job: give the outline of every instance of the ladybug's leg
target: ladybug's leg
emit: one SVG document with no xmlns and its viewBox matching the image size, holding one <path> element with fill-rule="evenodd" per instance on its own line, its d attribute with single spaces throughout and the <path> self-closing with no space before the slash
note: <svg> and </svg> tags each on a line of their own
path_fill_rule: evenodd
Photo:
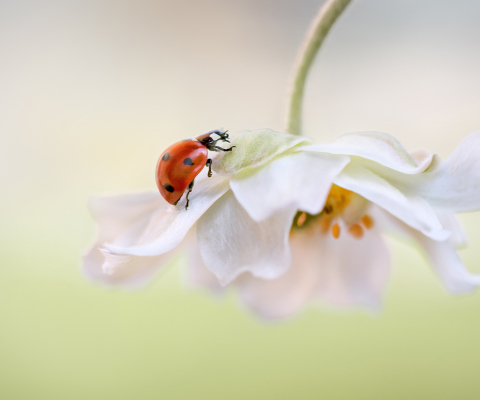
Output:
<svg viewBox="0 0 480 400">
<path fill-rule="evenodd" d="M 207 159 L 206 166 L 208 166 L 208 177 L 211 177 L 212 175 L 211 166 L 212 168 L 212 159 Z"/>
<path fill-rule="evenodd" d="M 185 209 L 188 209 L 189 202 L 189 198 L 188 197 L 190 192 L 192 192 L 194 184 L 194 180 L 192 180 L 192 181 L 189 185 L 187 189 L 186 200 L 186 204 Z"/>
</svg>

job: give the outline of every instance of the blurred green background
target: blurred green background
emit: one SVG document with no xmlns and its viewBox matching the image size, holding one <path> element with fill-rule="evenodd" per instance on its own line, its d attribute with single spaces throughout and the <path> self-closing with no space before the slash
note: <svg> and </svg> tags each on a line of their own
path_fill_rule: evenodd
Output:
<svg viewBox="0 0 480 400">
<path fill-rule="evenodd" d="M 314 305 L 290 321 L 268 324 L 256 319 L 239 305 L 233 292 L 221 298 L 187 287 L 181 260 L 167 267 L 147 289 L 131 292 L 108 289 L 86 280 L 80 271 L 80 257 L 96 231 L 85 205 L 90 194 L 128 192 L 155 188 L 153 173 L 157 157 L 168 144 L 221 126 L 232 131 L 265 127 L 282 130 L 287 85 L 297 49 L 321 2 L 312 0 L 58 1 L 1 0 L 0 5 L 0 313 L 0 399 L 9 399 L 407 399 L 479 399 L 478 373 L 480 365 L 480 294 L 459 298 L 449 298 L 417 249 L 392 241 L 394 271 L 382 314 L 373 316 L 360 311 L 336 312 Z M 480 128 L 480 1 L 398 0 L 363 0 L 354 2 L 334 28 L 316 64 L 307 90 L 305 133 L 321 142 L 348 131 L 377 130 L 394 134 L 411 150 L 422 146 L 446 157 L 465 136 Z M 470 270 L 480 272 L 480 215 L 463 216 L 472 245 L 460 253 Z"/>
</svg>

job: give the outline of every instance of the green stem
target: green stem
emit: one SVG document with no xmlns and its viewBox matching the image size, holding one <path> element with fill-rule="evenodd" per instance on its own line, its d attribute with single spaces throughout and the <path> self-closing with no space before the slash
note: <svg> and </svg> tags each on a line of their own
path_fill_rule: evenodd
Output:
<svg viewBox="0 0 480 400">
<path fill-rule="evenodd" d="M 297 61 L 293 73 L 293 84 L 289 101 L 287 121 L 287 132 L 297 135 L 301 135 L 302 125 L 302 106 L 305 83 L 311 66 L 320 47 L 331 28 L 337 19 L 352 0 L 328 0 L 320 10 L 315 19 L 306 37 L 297 57 Z"/>
</svg>

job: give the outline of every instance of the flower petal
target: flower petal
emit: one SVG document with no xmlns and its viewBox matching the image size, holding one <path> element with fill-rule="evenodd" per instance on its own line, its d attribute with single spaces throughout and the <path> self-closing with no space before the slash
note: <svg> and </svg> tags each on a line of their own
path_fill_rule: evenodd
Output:
<svg viewBox="0 0 480 400">
<path fill-rule="evenodd" d="M 92 280 L 111 286 L 122 286 L 130 288 L 135 288 L 143 286 L 151 281 L 160 268 L 166 264 L 172 256 L 171 252 L 160 256 L 149 257 L 118 255 L 113 254 L 104 249 L 92 248 L 83 258 L 83 269 L 85 274 Z"/>
<path fill-rule="evenodd" d="M 377 229 L 367 230 L 362 239 L 355 239 L 346 233 L 336 239 L 329 235 L 305 229 L 294 231 L 290 237 L 292 253 L 292 265 L 286 273 L 278 278 L 271 280 L 260 279 L 247 274 L 241 276 L 234 282 L 239 288 L 240 296 L 250 309 L 265 318 L 283 318 L 295 314 L 310 301 L 320 297 L 332 305 L 339 306 L 363 306 L 377 311 L 381 304 L 382 294 L 388 280 L 390 272 L 389 252 Z"/>
<path fill-rule="evenodd" d="M 311 140 L 307 138 L 303 137 L 275 131 L 268 129 L 260 129 L 252 131 L 244 131 L 237 134 L 233 139 L 232 144 L 236 146 L 231 152 L 224 154 L 216 160 L 213 165 L 213 170 L 222 175 L 231 175 L 237 173 L 242 170 L 247 170 L 258 167 L 267 163 L 278 155 L 296 146 L 310 144 Z"/>
<path fill-rule="evenodd" d="M 133 257 L 127 256 L 122 259 L 120 255 L 116 260 L 111 255 L 101 248 L 105 241 L 117 241 L 121 243 L 129 243 L 134 241 L 148 223 L 154 211 L 165 202 L 157 192 L 148 192 L 136 194 L 102 197 L 94 197 L 90 199 L 89 206 L 91 212 L 99 225 L 99 232 L 97 238 L 83 258 L 83 271 L 91 279 L 109 285 L 120 285 L 134 287 L 147 283 L 168 257 Z"/>
<path fill-rule="evenodd" d="M 451 232 L 444 230 L 434 211 L 427 202 L 415 194 L 407 191 L 401 191 L 382 178 L 370 171 L 358 165 L 354 166 L 348 165 L 337 178 L 334 183 L 341 187 L 352 191 L 375 203 L 413 228 L 418 230 L 435 240 L 446 240 Z"/>
<path fill-rule="evenodd" d="M 292 251 L 292 264 L 286 273 L 275 279 L 269 280 L 258 278 L 249 273 L 242 274 L 235 281 L 235 285 L 238 286 L 240 298 L 250 309 L 262 317 L 268 319 L 285 318 L 296 313 L 316 296 L 319 284 L 320 266 L 323 255 L 324 246 L 321 244 L 322 236 L 315 234 L 303 234 L 299 233 L 290 236 L 290 243 Z"/>
<path fill-rule="evenodd" d="M 480 275 L 472 274 L 465 268 L 451 240 L 441 242 L 430 239 L 419 232 L 409 227 L 399 220 L 377 207 L 372 208 L 371 213 L 377 224 L 384 229 L 388 229 L 395 233 L 399 233 L 401 237 L 413 239 L 421 245 L 438 276 L 439 276 L 447 290 L 454 294 L 462 294 L 469 293 L 476 289 L 480 284 Z"/>
<path fill-rule="evenodd" d="M 225 290 L 220 284 L 218 278 L 206 267 L 201 255 L 196 234 L 193 232 L 187 236 L 188 240 L 188 244 L 187 245 L 189 258 L 187 274 L 187 284 L 190 284 L 196 287 L 202 287 L 208 289 L 217 294 L 222 294 Z"/>
<path fill-rule="evenodd" d="M 333 180 L 341 171 L 350 160 L 348 156 L 338 156 L 329 154 L 300 152 L 277 158 L 268 164 L 253 171 L 241 172 L 233 177 L 230 182 L 231 189 L 240 203 L 254 220 L 259 221 L 264 220 L 279 211 L 292 207 L 309 213 L 313 215 L 317 214 L 322 210 Z"/>
<path fill-rule="evenodd" d="M 427 200 L 434 206 L 452 212 L 471 211 L 480 209 L 480 132 L 475 132 L 462 141 L 452 154 L 448 157 L 446 161 L 422 174 L 415 176 L 413 180 L 405 181 L 404 184 L 414 190 Z"/>
<path fill-rule="evenodd" d="M 391 268 L 389 252 L 379 229 L 375 228 L 364 231 L 364 235 L 361 239 L 355 238 L 343 229 L 341 236 L 337 239 L 330 235 L 326 235 L 322 244 L 324 250 L 320 265 L 321 272 L 319 294 L 324 300 L 333 305 L 342 306 L 364 306 L 374 311 L 381 307 L 383 291 L 387 284 Z"/>
<path fill-rule="evenodd" d="M 361 158 L 373 161 L 387 167 L 406 174 L 417 174 L 426 170 L 432 161 L 433 154 L 427 155 L 423 153 L 422 157 L 418 157 L 416 161 L 396 138 L 388 134 L 379 132 L 359 132 L 344 134 L 332 143 L 326 144 L 317 144 L 301 147 L 302 150 L 323 152 L 333 154 L 341 154 L 361 157 Z"/>
<path fill-rule="evenodd" d="M 438 217 L 444 229 L 449 230 L 451 233 L 449 240 L 456 248 L 466 247 L 468 243 L 468 236 L 459 219 L 455 214 L 449 213 L 441 213 L 437 212 Z"/>
<path fill-rule="evenodd" d="M 411 232 L 413 237 L 421 244 L 426 254 L 430 260 L 434 269 L 442 281 L 447 290 L 453 294 L 465 294 L 473 292 L 480 284 L 480 275 L 471 274 L 465 267 L 462 261 L 454 247 L 449 241 L 441 242 L 437 242 L 415 232 Z"/>
<path fill-rule="evenodd" d="M 205 211 L 221 196 L 228 190 L 228 179 L 215 175 L 211 178 L 202 179 L 195 185 L 194 190 L 190 196 L 190 204 L 188 210 L 185 209 L 183 201 L 176 206 L 166 204 L 151 215 L 148 225 L 144 226 L 142 232 L 137 236 L 133 242 L 127 243 L 120 243 L 116 241 L 112 244 L 105 244 L 105 248 L 112 253 L 129 255 L 152 256 L 163 254 L 177 247 L 182 241 L 189 230 Z"/>
<path fill-rule="evenodd" d="M 254 276 L 270 279 L 280 276 L 287 270 L 290 264 L 290 251 L 288 243 L 288 237 L 293 218 L 296 210 L 292 208 L 279 213 L 266 220 L 259 222 L 253 221 L 230 190 L 206 212 L 198 222 L 197 235 L 202 257 L 208 269 L 216 275 L 222 285 L 226 285 L 243 272 L 250 271 Z"/>
</svg>

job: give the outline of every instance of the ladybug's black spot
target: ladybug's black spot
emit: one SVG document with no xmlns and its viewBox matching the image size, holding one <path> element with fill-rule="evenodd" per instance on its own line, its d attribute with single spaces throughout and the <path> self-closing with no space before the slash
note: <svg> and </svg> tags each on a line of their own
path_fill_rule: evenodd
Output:
<svg viewBox="0 0 480 400">
<path fill-rule="evenodd" d="M 189 166 L 193 165 L 193 160 L 191 158 L 187 157 L 188 158 L 185 158 L 183 162 L 185 165 L 189 165 Z"/>
<path fill-rule="evenodd" d="M 164 184 L 163 187 L 165 190 L 171 193 L 175 191 L 173 190 L 175 190 L 173 186 L 169 184 Z"/>
<path fill-rule="evenodd" d="M 163 155 L 162 160 L 162 161 L 166 162 L 167 161 L 170 159 L 170 154 L 171 153 L 167 152 Z"/>
</svg>

